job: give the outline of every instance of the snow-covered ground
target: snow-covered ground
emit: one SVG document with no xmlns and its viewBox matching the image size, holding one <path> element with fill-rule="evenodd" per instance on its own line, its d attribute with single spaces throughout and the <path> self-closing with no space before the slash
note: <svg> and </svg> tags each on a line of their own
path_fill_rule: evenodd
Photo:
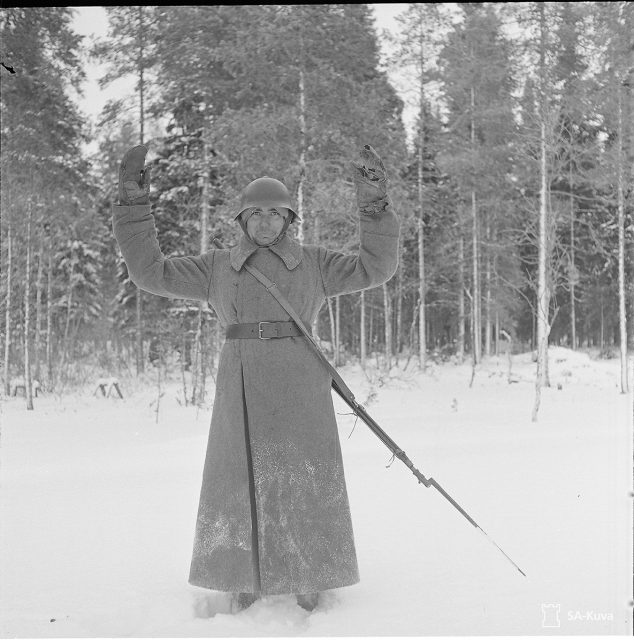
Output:
<svg viewBox="0 0 634 640">
<path fill-rule="evenodd" d="M 360 584 L 328 592 L 319 607 L 309 615 L 288 596 L 269 597 L 238 614 L 230 614 L 226 596 L 186 584 L 210 413 L 179 405 L 177 379 L 167 385 L 157 425 L 154 412 L 155 388 L 124 383 L 125 400 L 94 398 L 92 386 L 71 396 L 38 398 L 35 411 L 26 412 L 23 398 L 6 399 L 3 407 L 0 480 L 2 552 L 0 574 L 1 636 L 6 637 L 120 637 L 502 635 L 630 635 L 632 628 L 632 396 L 619 394 L 618 360 L 592 360 L 585 354 L 552 347 L 549 355 L 552 387 L 543 391 L 539 422 L 531 422 L 534 366 L 528 354 L 513 357 L 513 384 L 508 384 L 505 358 L 487 360 L 478 371 L 471 389 L 469 364 L 436 366 L 426 374 L 394 369 L 388 384 L 372 386 L 357 366 L 344 368 L 342 373 L 361 402 L 377 390 L 368 410 L 426 476 L 433 476 L 528 575 L 524 578 L 482 534 L 435 491 L 419 485 L 408 469 L 397 460 L 388 468 L 390 453 L 360 421 L 353 430 L 354 417 L 341 415 L 339 424 L 361 576 Z M 336 407 L 342 414 L 350 411 L 337 398 Z"/>
</svg>

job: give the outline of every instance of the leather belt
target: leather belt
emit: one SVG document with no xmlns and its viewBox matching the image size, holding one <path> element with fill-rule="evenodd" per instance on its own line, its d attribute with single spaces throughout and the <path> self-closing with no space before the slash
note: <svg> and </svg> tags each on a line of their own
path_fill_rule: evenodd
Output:
<svg viewBox="0 0 634 640">
<path fill-rule="evenodd" d="M 263 339 L 296 337 L 304 335 L 294 321 L 260 321 L 262 322 L 234 324 L 227 326 L 226 331 L 226 339 Z M 303 322 L 308 327 L 310 327 L 310 323 Z"/>
</svg>

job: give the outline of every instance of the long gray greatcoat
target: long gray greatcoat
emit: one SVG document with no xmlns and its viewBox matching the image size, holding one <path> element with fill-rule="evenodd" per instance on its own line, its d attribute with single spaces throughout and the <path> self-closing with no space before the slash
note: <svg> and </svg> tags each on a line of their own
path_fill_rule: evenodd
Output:
<svg viewBox="0 0 634 640">
<path fill-rule="evenodd" d="M 268 594 L 307 593 L 354 584 L 359 578 L 341 452 L 332 400 L 330 376 L 303 337 L 264 340 L 252 339 L 225 340 L 220 357 L 215 399 L 205 461 L 189 583 L 214 590 Z M 272 295 L 242 267 L 246 260 L 270 278 L 310 327 L 326 297 L 380 286 L 394 274 L 398 260 L 399 220 L 390 206 L 379 216 L 361 215 L 359 255 L 347 255 L 316 246 L 303 246 L 287 236 L 269 248 L 259 248 L 245 235 L 232 250 L 212 250 L 200 256 L 165 259 L 159 247 L 150 205 L 113 207 L 113 229 L 131 278 L 139 287 L 156 295 L 209 301 L 223 325 L 290 319 Z"/>
</svg>

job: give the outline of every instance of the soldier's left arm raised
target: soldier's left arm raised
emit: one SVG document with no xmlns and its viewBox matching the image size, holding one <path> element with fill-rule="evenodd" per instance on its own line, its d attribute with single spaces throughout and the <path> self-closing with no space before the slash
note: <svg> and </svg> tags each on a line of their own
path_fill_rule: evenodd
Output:
<svg viewBox="0 0 634 640">
<path fill-rule="evenodd" d="M 352 162 L 354 171 L 353 175 L 357 194 L 357 202 L 360 213 L 359 228 L 359 254 L 347 254 L 322 248 L 319 249 L 319 262 L 325 295 L 330 296 L 353 292 L 381 285 L 393 276 L 398 266 L 399 252 L 399 220 L 387 194 L 387 175 L 384 165 L 377 153 L 367 144 L 361 152 L 360 162 Z"/>
</svg>

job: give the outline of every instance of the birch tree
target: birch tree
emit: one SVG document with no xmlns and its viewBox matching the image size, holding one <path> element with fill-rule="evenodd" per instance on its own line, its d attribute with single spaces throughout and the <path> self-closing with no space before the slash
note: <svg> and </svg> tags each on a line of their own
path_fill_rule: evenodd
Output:
<svg viewBox="0 0 634 640">
<path fill-rule="evenodd" d="M 630 124 L 634 113 L 627 108 L 628 88 L 631 92 L 631 84 L 634 77 L 634 11 L 631 6 L 626 7 L 626 3 L 619 3 L 616 31 L 620 37 L 619 47 L 623 60 L 617 73 L 615 90 L 617 95 L 617 135 L 618 139 L 617 164 L 618 249 L 619 328 L 620 365 L 621 371 L 620 381 L 621 385 L 621 393 L 627 393 L 629 389 L 628 378 L 628 349 L 626 303 L 626 286 L 625 265 L 626 243 L 626 189 L 631 193 L 634 186 L 634 156 L 628 159 L 627 134 L 628 129 L 624 114 L 629 112 Z"/>
<path fill-rule="evenodd" d="M 425 301 L 427 285 L 425 273 L 425 212 L 424 181 L 426 113 L 425 87 L 435 76 L 430 71 L 430 59 L 436 59 L 438 46 L 437 34 L 442 21 L 437 5 L 416 3 L 409 5 L 406 11 L 397 18 L 401 28 L 400 37 L 398 43 L 399 47 L 396 57 L 399 65 L 410 65 L 414 70 L 414 74 L 418 105 L 418 118 L 416 134 L 417 172 L 416 178 L 417 196 L 417 209 L 418 273 L 419 363 L 422 370 L 426 368 L 427 347 L 426 330 L 426 305 Z"/>
<path fill-rule="evenodd" d="M 27 410 L 33 410 L 33 389 L 31 373 L 30 331 L 31 319 L 30 282 L 31 284 L 31 257 L 32 253 L 31 242 L 31 233 L 33 216 L 32 214 L 33 204 L 31 195 L 27 204 L 26 239 L 25 281 L 24 294 L 24 334 L 23 338 L 24 342 L 24 382 L 26 405 Z"/>
<path fill-rule="evenodd" d="M 632 184 L 626 185 L 628 169 L 627 164 L 627 127 L 624 116 L 627 109 L 627 95 L 626 90 L 634 73 L 634 68 L 628 65 L 634 58 L 634 36 L 632 32 L 634 28 L 633 12 L 630 7 L 626 10 L 626 3 L 620 2 L 611 7 L 613 14 L 610 49 L 613 83 L 613 90 L 616 95 L 616 194 L 618 237 L 618 284 L 619 318 L 620 384 L 621 393 L 628 393 L 627 330 L 625 269 L 626 189 L 632 190 Z"/>
</svg>

